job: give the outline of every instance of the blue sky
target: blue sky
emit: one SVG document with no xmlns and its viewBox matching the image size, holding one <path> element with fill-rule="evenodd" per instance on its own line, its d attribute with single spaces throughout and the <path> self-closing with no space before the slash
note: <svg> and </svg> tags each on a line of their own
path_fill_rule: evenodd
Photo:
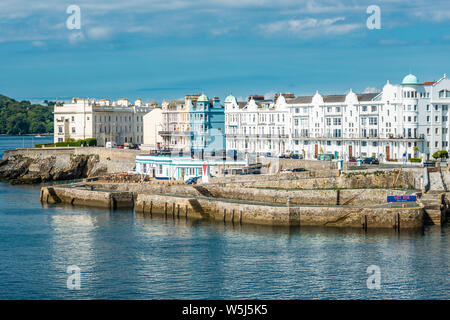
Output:
<svg viewBox="0 0 450 320">
<path fill-rule="evenodd" d="M 410 71 L 424 81 L 436 80 L 450 71 L 450 0 L 436 0 L 333 1 L 325 0 L 134 0 L 123 1 L 109 0 L 39 0 L 0 0 L 0 93 L 20 100 L 69 99 L 73 97 L 117 98 L 124 97 L 158 101 L 179 98 L 187 94 L 203 92 L 210 96 L 224 97 L 231 91 L 235 96 L 244 98 L 250 94 L 265 94 L 269 96 L 275 92 L 291 92 L 297 95 L 312 94 L 317 90 L 323 94 L 342 93 L 352 89 L 359 92 L 381 89 L 387 79 L 396 84 Z M 67 15 L 66 10 L 69 5 L 78 5 L 81 9 L 81 30 L 69 30 L 66 26 Z M 366 26 L 367 15 L 366 10 L 369 5 L 378 5 L 381 10 L 381 30 L 369 30 Z"/>
</svg>

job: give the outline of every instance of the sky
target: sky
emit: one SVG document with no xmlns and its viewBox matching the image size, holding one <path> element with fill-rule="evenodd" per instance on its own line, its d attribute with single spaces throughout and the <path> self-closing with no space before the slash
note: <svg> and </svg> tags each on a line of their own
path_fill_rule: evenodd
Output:
<svg viewBox="0 0 450 320">
<path fill-rule="evenodd" d="M 422 81 L 437 80 L 450 71 L 450 1 L 446 0 L 356 0 L 352 1 L 326 0 L 113 0 L 0 0 L 0 93 L 18 100 L 69 100 L 73 97 L 102 98 L 141 98 L 145 101 L 158 101 L 176 99 L 188 94 L 203 93 L 223 99 L 230 93 L 242 100 L 252 93 L 270 96 L 277 92 L 308 96 L 318 91 L 323 94 L 343 94 L 351 89 L 355 92 L 373 92 L 381 89 L 386 82 L 399 83 L 406 74 L 413 73 Z M 369 29 L 366 22 L 373 14 L 366 11 L 371 4 L 380 7 L 380 29 Z M 66 10 L 72 5 L 80 7 L 80 29 L 68 29 L 67 24 L 74 12 Z"/>
</svg>

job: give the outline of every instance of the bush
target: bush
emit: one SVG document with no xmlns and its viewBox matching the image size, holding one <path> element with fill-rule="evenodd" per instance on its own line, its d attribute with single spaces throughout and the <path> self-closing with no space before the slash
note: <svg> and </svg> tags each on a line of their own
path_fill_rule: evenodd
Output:
<svg viewBox="0 0 450 320">
<path fill-rule="evenodd" d="M 422 158 L 411 158 L 408 160 L 412 163 L 420 163 L 422 160 Z"/>
<path fill-rule="evenodd" d="M 389 159 L 388 160 L 388 161 L 393 162 L 398 162 L 398 160 L 396 159 L 391 159 L 393 158 Z"/>
<path fill-rule="evenodd" d="M 437 151 L 432 154 L 432 157 L 435 159 L 441 158 L 441 159 L 445 158 L 446 159 L 449 157 L 448 152 L 447 150 L 439 150 L 441 151 Z"/>
<path fill-rule="evenodd" d="M 96 146 L 97 142 L 95 138 L 83 139 L 78 140 L 76 141 L 73 139 L 69 138 L 68 140 L 64 142 L 60 142 L 44 144 L 36 144 L 35 146 L 36 148 L 49 147 L 67 147 L 67 146 L 71 147 L 92 146 Z"/>
</svg>

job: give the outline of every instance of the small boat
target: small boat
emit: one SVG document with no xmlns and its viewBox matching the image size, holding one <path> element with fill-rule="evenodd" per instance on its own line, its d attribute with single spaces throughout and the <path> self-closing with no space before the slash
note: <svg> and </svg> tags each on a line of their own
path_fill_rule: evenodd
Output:
<svg viewBox="0 0 450 320">
<path fill-rule="evenodd" d="M 43 137 L 39 134 L 34 137 L 39 138 Z"/>
</svg>

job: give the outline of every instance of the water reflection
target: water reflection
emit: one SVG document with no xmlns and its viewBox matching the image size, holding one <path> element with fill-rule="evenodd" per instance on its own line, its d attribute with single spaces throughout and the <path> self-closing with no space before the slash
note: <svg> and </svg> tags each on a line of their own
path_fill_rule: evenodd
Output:
<svg viewBox="0 0 450 320">
<path fill-rule="evenodd" d="M 106 299 L 110 298 L 139 299 L 340 299 L 348 298 L 359 299 L 449 298 L 449 241 L 448 227 L 419 230 L 402 230 L 399 235 L 395 230 L 377 230 L 317 228 L 298 227 L 294 228 L 218 222 L 202 220 L 144 215 L 130 211 L 114 211 L 58 205 L 40 206 L 38 187 L 0 185 L 0 196 L 3 206 L 0 210 L 0 283 L 2 287 L 0 298 L 57 298 Z M 70 291 L 66 288 L 67 266 L 72 264 L 78 265 L 82 271 L 81 291 Z M 380 266 L 382 274 L 382 288 L 378 291 L 368 290 L 366 284 L 367 277 L 366 268 L 372 264 Z"/>
</svg>

